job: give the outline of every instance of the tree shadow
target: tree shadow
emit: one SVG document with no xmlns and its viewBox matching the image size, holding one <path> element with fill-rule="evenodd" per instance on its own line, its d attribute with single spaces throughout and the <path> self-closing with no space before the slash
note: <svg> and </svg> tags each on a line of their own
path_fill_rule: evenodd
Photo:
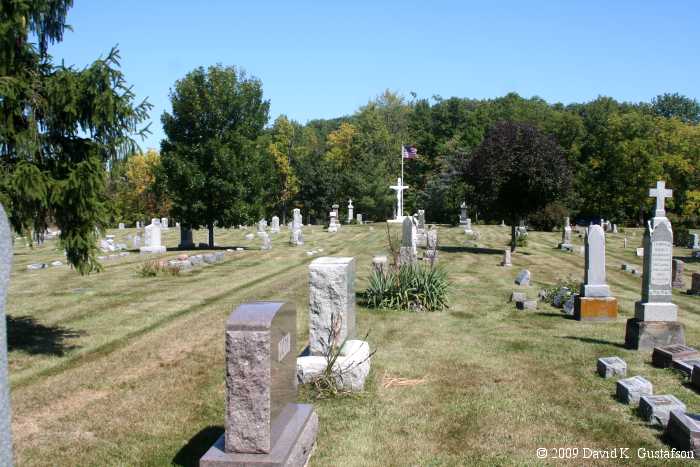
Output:
<svg viewBox="0 0 700 467">
<path fill-rule="evenodd" d="M 181 247 L 168 247 L 166 252 L 176 252 L 181 251 L 185 252 L 190 251 L 194 252 L 203 251 L 214 251 L 231 249 L 234 250 L 237 248 L 242 248 L 245 250 L 250 250 L 251 248 L 239 245 L 225 246 L 220 246 L 220 245 L 212 247 L 203 247 L 205 246 L 200 247 L 196 245 L 192 248 L 188 247 L 179 248 Z"/>
<path fill-rule="evenodd" d="M 570 336 L 560 336 L 558 337 L 564 339 L 577 340 L 585 343 L 609 345 L 623 349 L 628 349 L 624 344 L 598 339 L 586 337 Z"/>
<path fill-rule="evenodd" d="M 46 355 L 63 356 L 65 352 L 81 347 L 76 345 L 68 345 L 65 340 L 81 337 L 87 333 L 84 331 L 78 331 L 58 326 L 46 326 L 39 323 L 33 318 L 29 316 L 23 316 L 15 317 L 6 315 L 8 347 L 8 351 L 20 350 L 35 355 L 41 354 Z"/>
<path fill-rule="evenodd" d="M 673 256 L 673 259 L 681 260 L 685 263 L 698 263 L 700 262 L 700 258 L 699 257 L 687 256 Z"/>
<path fill-rule="evenodd" d="M 547 312 L 537 312 L 532 314 L 545 317 L 555 317 L 563 319 L 572 320 L 575 318 L 571 315 L 567 315 L 563 313 Z"/>
<path fill-rule="evenodd" d="M 188 467 L 195 467 L 199 466 L 199 460 L 224 432 L 224 426 L 209 426 L 203 429 L 188 441 L 186 445 L 181 448 L 176 454 L 172 460 L 173 465 Z"/>
<path fill-rule="evenodd" d="M 484 248 L 478 247 L 456 246 L 438 246 L 438 250 L 440 251 L 457 253 L 461 252 L 465 252 L 479 254 L 489 254 L 502 255 L 504 250 L 502 249 Z"/>
</svg>

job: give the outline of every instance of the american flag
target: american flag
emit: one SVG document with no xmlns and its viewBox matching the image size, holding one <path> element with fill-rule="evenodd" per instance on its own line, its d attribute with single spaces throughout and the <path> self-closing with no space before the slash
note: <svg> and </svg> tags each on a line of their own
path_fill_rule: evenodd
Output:
<svg viewBox="0 0 700 467">
<path fill-rule="evenodd" d="M 402 157 L 405 159 L 412 159 L 417 157 L 417 149 L 413 146 L 407 145 L 403 145 L 402 148 Z"/>
</svg>

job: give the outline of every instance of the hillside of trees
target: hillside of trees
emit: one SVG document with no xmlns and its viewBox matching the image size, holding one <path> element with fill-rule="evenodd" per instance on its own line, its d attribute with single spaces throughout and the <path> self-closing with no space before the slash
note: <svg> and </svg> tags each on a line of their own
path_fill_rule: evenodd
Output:
<svg viewBox="0 0 700 467">
<path fill-rule="evenodd" d="M 323 223 L 333 203 L 344 205 L 352 197 L 356 212 L 364 213 L 365 219 L 383 220 L 393 215 L 395 196 L 388 186 L 394 183 L 400 172 L 400 144 L 414 144 L 420 156 L 405 163 L 405 181 L 411 188 L 405 194 L 405 204 L 408 212 L 426 208 L 430 222 L 455 223 L 461 201 L 470 205 L 471 216 L 482 220 L 500 222 L 487 207 L 476 210 L 474 188 L 467 183 L 469 162 L 475 148 L 480 145 L 487 130 L 499 122 L 527 123 L 554 138 L 569 160 L 573 175 L 568 196 L 545 208 L 542 214 L 563 212 L 583 218 L 603 217 L 622 224 L 640 224 L 652 205 L 646 191 L 662 178 L 674 191 L 674 198 L 667 203 L 675 221 L 694 224 L 700 212 L 700 107 L 695 100 L 675 94 L 664 94 L 647 103 L 626 103 L 604 96 L 583 104 L 550 104 L 537 97 L 526 99 L 512 93 L 497 99 L 479 100 L 460 98 L 409 99 L 388 91 L 350 115 L 330 120 L 313 120 L 304 125 L 281 116 L 264 129 L 250 158 L 260 162 L 262 172 L 259 202 L 249 212 L 247 222 L 253 222 L 262 216 L 289 216 L 293 207 L 301 208 L 305 219 Z M 133 190 L 119 190 L 119 183 L 113 183 L 114 218 L 131 222 L 151 215 L 142 208 L 153 205 L 153 215 L 163 215 L 161 207 L 144 201 L 138 206 L 123 202 L 123 196 L 133 197 Z M 153 177 L 154 186 L 141 190 L 152 199 L 164 190 L 158 189 L 158 177 Z M 124 177 L 118 163 L 112 173 Z"/>
</svg>

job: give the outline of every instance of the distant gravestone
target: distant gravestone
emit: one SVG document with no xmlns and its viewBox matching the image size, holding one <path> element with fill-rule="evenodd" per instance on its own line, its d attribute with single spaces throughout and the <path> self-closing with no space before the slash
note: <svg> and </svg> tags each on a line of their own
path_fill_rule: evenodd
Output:
<svg viewBox="0 0 700 467">
<path fill-rule="evenodd" d="M 120 230 L 124 230 L 125 228 L 125 224 L 123 223 L 119 223 L 118 225 L 118 229 Z"/>
<path fill-rule="evenodd" d="M 501 266 L 508 267 L 512 266 L 511 257 L 511 253 L 510 249 L 505 249 L 503 254 L 503 258 L 501 264 Z"/>
<path fill-rule="evenodd" d="M 309 266 L 309 350 L 311 355 L 326 355 L 329 345 L 340 345 L 346 338 L 353 339 L 355 334 L 355 259 L 351 257 L 321 257 L 312 261 Z M 335 342 L 330 342 L 331 329 L 335 335 Z"/>
<path fill-rule="evenodd" d="M 354 214 L 354 207 L 352 203 L 352 199 L 349 199 L 347 209 L 348 209 L 348 213 L 347 222 L 348 224 L 352 223 Z"/>
<path fill-rule="evenodd" d="M 293 219 L 291 223 L 290 230 L 290 244 L 294 246 L 300 246 L 304 244 L 302 229 L 302 218 L 301 214 L 300 209 L 296 208 L 293 211 Z"/>
<path fill-rule="evenodd" d="M 180 242 L 177 248 L 184 249 L 194 249 L 195 245 L 193 239 L 193 233 L 191 228 L 180 225 Z"/>
<path fill-rule="evenodd" d="M 517 285 L 528 286 L 530 285 L 530 273 L 527 269 L 523 269 L 523 270 L 519 272 L 517 276 L 515 278 L 515 282 Z"/>
<path fill-rule="evenodd" d="M 682 260 L 674 259 L 672 261 L 672 288 L 682 289 L 686 287 L 685 286 L 683 276 L 685 263 Z"/>
<path fill-rule="evenodd" d="M 277 216 L 273 216 L 271 222 L 271 227 L 270 229 L 271 233 L 279 233 L 280 231 L 280 224 L 279 217 Z"/>
<path fill-rule="evenodd" d="M 643 239 L 644 251 L 641 300 L 635 303 L 635 317 L 627 320 L 625 343 L 630 349 L 649 350 L 655 347 L 674 344 L 685 344 L 684 328 L 677 320 L 677 306 L 672 303 L 672 284 L 673 234 L 670 221 L 665 217 L 664 199 L 672 196 L 672 191 L 665 189 L 664 181 L 658 181 L 655 189 L 649 191 L 650 196 L 656 197 L 656 208 L 655 217 L 647 223 Z"/>
<path fill-rule="evenodd" d="M 416 221 L 417 219 L 416 228 L 416 245 L 422 247 L 427 247 L 427 243 L 425 217 L 425 210 L 421 209 L 417 211 Z"/>
<path fill-rule="evenodd" d="M 599 358 L 597 362 L 597 371 L 600 376 L 604 378 L 610 378 L 616 376 L 626 376 L 627 369 L 627 365 L 625 361 L 619 357 L 613 357 Z"/>
<path fill-rule="evenodd" d="M 606 281 L 605 233 L 600 225 L 591 225 L 587 230 L 585 238 L 585 264 L 584 281 L 581 286 L 580 293 L 574 297 L 574 318 L 583 321 L 601 321 L 617 319 L 618 307 L 617 299 L 612 296 Z"/>
<path fill-rule="evenodd" d="M 686 292 L 690 295 L 700 295 L 700 273 L 693 273 L 692 275 L 691 284 L 691 288 Z"/>
<path fill-rule="evenodd" d="M 12 467 L 13 463 L 11 428 L 11 411 L 10 404 L 7 351 L 7 339 L 5 305 L 10 276 L 12 259 L 12 238 L 9 224 L 3 207 L 0 203 L 0 465 Z"/>
<path fill-rule="evenodd" d="M 305 465 L 310 457 L 318 429 L 318 419 L 312 405 L 295 403 L 297 395 L 296 378 L 296 310 L 292 304 L 272 302 L 244 303 L 231 313 L 226 324 L 226 387 L 225 432 L 200 460 L 200 467 L 229 467 L 247 465 Z"/>
<path fill-rule="evenodd" d="M 459 221 L 460 225 L 465 226 L 467 225 L 467 221 L 468 217 L 467 212 L 467 206 L 465 202 L 462 202 L 460 206 L 460 214 Z"/>
<path fill-rule="evenodd" d="M 696 233 L 691 233 L 690 236 L 690 241 L 688 247 L 694 250 L 696 250 L 700 249 L 700 236 Z"/>
<path fill-rule="evenodd" d="M 330 233 L 335 233 L 337 232 L 339 227 L 339 223 L 337 219 L 335 211 L 331 211 L 329 214 L 330 221 L 328 229 L 329 234 Z"/>
<path fill-rule="evenodd" d="M 402 236 L 399 257 L 400 263 L 401 265 L 414 264 L 417 259 L 414 246 L 415 244 L 413 233 L 413 221 L 412 217 L 405 217 L 402 222 Z"/>
<path fill-rule="evenodd" d="M 559 245 L 559 249 L 572 251 L 573 247 L 571 242 L 572 230 L 570 225 L 570 221 L 569 217 L 566 217 L 564 223 L 562 234 L 562 240 Z"/>
<path fill-rule="evenodd" d="M 268 233 L 264 231 L 260 231 L 256 233 L 261 240 L 261 250 L 265 250 L 265 251 L 273 249 L 272 248 L 271 241 L 270 237 Z"/>
<path fill-rule="evenodd" d="M 425 233 L 426 241 L 426 249 L 424 258 L 429 264 L 433 265 L 437 262 L 438 258 L 438 232 L 435 226 L 431 225 L 430 229 Z"/>
<path fill-rule="evenodd" d="M 140 254 L 149 254 L 153 253 L 160 254 L 166 252 L 166 247 L 161 244 L 161 225 L 159 219 L 153 219 L 151 224 L 145 227 L 145 245 L 140 248 Z"/>
<path fill-rule="evenodd" d="M 266 220 L 265 219 L 261 219 L 257 224 L 257 232 L 264 232 L 267 230 L 268 224 Z"/>
<path fill-rule="evenodd" d="M 361 213 L 357 213 L 359 214 L 356 214 L 356 220 L 357 224 L 362 225 L 363 223 L 363 215 Z"/>
</svg>

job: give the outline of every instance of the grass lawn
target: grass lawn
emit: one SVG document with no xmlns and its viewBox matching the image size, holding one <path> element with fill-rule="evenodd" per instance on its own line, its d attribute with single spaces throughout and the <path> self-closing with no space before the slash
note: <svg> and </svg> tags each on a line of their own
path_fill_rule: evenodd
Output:
<svg viewBox="0 0 700 467">
<path fill-rule="evenodd" d="M 434 313 L 380 312 L 358 306 L 358 335 L 370 331 L 370 344 L 377 349 L 365 393 L 349 398 L 317 401 L 302 390 L 299 399 L 313 402 L 320 417 L 320 429 L 311 465 L 556 465 L 562 461 L 536 459 L 537 447 L 630 448 L 632 459 L 591 461 L 593 465 L 639 464 L 636 448 L 671 449 L 661 441 L 661 432 L 645 424 L 631 408 L 614 401 L 615 382 L 595 376 L 596 358 L 617 355 L 628 361 L 630 375 L 641 374 L 653 382 L 655 394 L 673 393 L 693 411 L 700 411 L 700 397 L 677 371 L 652 368 L 649 354 L 623 349 L 625 323 L 640 296 L 641 278 L 619 270 L 623 262 L 642 267 L 633 249 L 641 243 L 642 230 L 627 229 L 631 247 L 623 249 L 624 233 L 607 235 L 608 282 L 620 305 L 620 318 L 616 322 L 586 324 L 567 319 L 559 310 L 540 303 L 538 311 L 519 312 L 508 300 L 514 288 L 513 279 L 522 268 L 530 269 L 534 280 L 527 293 L 534 298 L 540 288 L 567 277 L 583 278 L 583 256 L 555 250 L 561 233 L 530 232 L 529 245 L 516 251 L 511 269 L 498 266 L 510 229 L 497 226 L 475 226 L 481 239 L 467 242 L 459 228 L 440 227 L 440 263 L 447 269 L 452 282 L 450 311 Z M 297 304 L 299 349 L 308 337 L 308 250 L 324 248 L 322 255 L 354 256 L 357 261 L 357 292 L 365 289 L 373 255 L 385 252 L 386 234 L 384 224 L 343 227 L 336 235 L 305 227 L 305 247 L 288 247 L 288 230 L 274 237 L 272 251 L 258 251 L 259 240 L 245 241 L 241 230 L 216 231 L 217 245 L 252 247 L 248 251 L 227 253 L 224 263 L 198 267 L 179 276 L 140 277 L 136 268 L 146 259 L 136 254 L 103 262 L 104 272 L 82 277 L 65 266 L 35 271 L 26 270 L 27 263 L 65 260 L 53 240 L 31 250 L 17 240 L 7 306 L 12 390 L 13 434 L 17 465 L 74 466 L 193 465 L 224 429 L 224 321 L 237 304 L 251 300 L 283 299 Z M 689 345 L 700 345 L 700 298 L 673 291 Z M 390 378 L 417 379 L 418 385 L 383 387 Z M 163 237 L 170 248 L 177 245 L 180 231 L 171 228 Z M 691 272 L 700 272 L 700 263 L 687 260 L 685 276 L 689 288 Z M 117 242 L 134 230 L 114 230 Z M 675 249 L 676 257 L 690 256 L 688 249 Z M 195 232 L 195 241 L 205 241 L 206 231 Z"/>
</svg>

